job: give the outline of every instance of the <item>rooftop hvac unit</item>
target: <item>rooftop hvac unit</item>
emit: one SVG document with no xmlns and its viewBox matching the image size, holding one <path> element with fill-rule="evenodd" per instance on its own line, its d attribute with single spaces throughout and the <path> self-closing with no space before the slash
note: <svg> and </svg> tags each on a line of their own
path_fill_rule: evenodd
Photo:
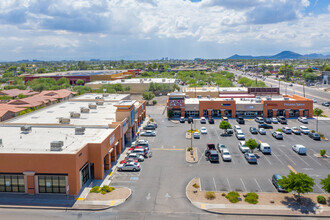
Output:
<svg viewBox="0 0 330 220">
<path fill-rule="evenodd" d="M 63 143 L 64 145 L 63 141 L 54 141 L 50 143 L 50 150 L 53 151 L 62 151 L 63 149 Z"/>
<path fill-rule="evenodd" d="M 140 79 L 140 83 L 143 83 L 143 79 Z"/>
<path fill-rule="evenodd" d="M 32 128 L 31 126 L 22 126 L 21 129 L 22 133 L 26 133 L 26 134 L 31 132 Z"/>
<path fill-rule="evenodd" d="M 80 113 L 74 112 L 70 112 L 70 117 L 73 118 L 80 118 Z"/>
<path fill-rule="evenodd" d="M 110 94 L 106 93 L 102 95 L 104 97 L 108 97 L 109 95 Z"/>
<path fill-rule="evenodd" d="M 96 105 L 103 105 L 103 101 L 96 101 Z"/>
<path fill-rule="evenodd" d="M 267 97 L 266 100 L 272 100 L 272 98 L 271 97 Z"/>
<path fill-rule="evenodd" d="M 69 118 L 65 118 L 61 117 L 60 119 L 59 117 L 59 123 L 62 124 L 70 124 L 70 119 Z"/>
<path fill-rule="evenodd" d="M 289 100 L 289 97 L 284 97 L 284 100 L 287 101 Z"/>
<path fill-rule="evenodd" d="M 207 98 L 210 99 L 210 95 L 207 95 Z"/>
<path fill-rule="evenodd" d="M 75 130 L 75 134 L 78 135 L 83 135 L 85 130 L 85 128 L 83 127 L 76 127 Z"/>
<path fill-rule="evenodd" d="M 121 79 L 121 82 L 125 82 L 125 80 L 123 79 Z"/>
<path fill-rule="evenodd" d="M 88 105 L 89 109 L 97 109 L 97 105 L 95 104 L 90 104 Z"/>
<path fill-rule="evenodd" d="M 89 113 L 90 109 L 85 107 L 81 107 L 80 110 L 81 113 Z"/>
<path fill-rule="evenodd" d="M 166 79 L 162 79 L 162 82 L 166 82 Z"/>
<path fill-rule="evenodd" d="M 3 142 L 1 137 L 0 142 L 0 147 L 3 147 Z"/>
</svg>

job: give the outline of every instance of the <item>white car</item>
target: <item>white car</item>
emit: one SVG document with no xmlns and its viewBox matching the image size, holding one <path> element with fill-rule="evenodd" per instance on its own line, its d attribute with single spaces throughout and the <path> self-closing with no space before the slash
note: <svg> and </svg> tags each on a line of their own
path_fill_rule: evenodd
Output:
<svg viewBox="0 0 330 220">
<path fill-rule="evenodd" d="M 266 135 L 266 130 L 264 128 L 260 128 L 256 130 L 260 133 L 258 134 L 265 135 Z"/>
<path fill-rule="evenodd" d="M 221 156 L 224 162 L 225 161 L 231 161 L 231 156 L 228 150 L 227 149 L 223 149 L 221 155 Z"/>
<path fill-rule="evenodd" d="M 308 121 L 307 117 L 300 117 L 299 116 L 298 121 L 306 124 L 308 123 Z"/>
<path fill-rule="evenodd" d="M 313 103 L 317 103 L 317 99 L 314 98 L 313 101 Z"/>
<path fill-rule="evenodd" d="M 202 127 L 201 130 L 201 134 L 207 134 L 207 130 L 206 127 Z"/>
<path fill-rule="evenodd" d="M 202 124 L 206 124 L 206 118 L 205 117 L 201 117 L 200 123 Z"/>
<path fill-rule="evenodd" d="M 246 147 L 245 141 L 240 141 L 238 147 L 239 145 L 239 149 L 240 149 L 242 153 L 248 152 L 250 149 L 247 145 Z"/>
<path fill-rule="evenodd" d="M 245 140 L 245 136 L 243 132 L 241 131 L 243 130 L 239 130 L 236 132 L 236 136 L 238 140 Z"/>
<path fill-rule="evenodd" d="M 142 168 L 140 168 L 140 163 L 128 162 L 129 163 L 120 164 L 118 167 L 118 171 L 138 171 Z"/>
<path fill-rule="evenodd" d="M 140 133 L 140 136 L 156 136 L 156 132 L 151 130 L 147 130 L 145 131 Z"/>
<path fill-rule="evenodd" d="M 135 153 L 131 153 L 127 155 L 126 159 L 130 159 L 137 160 L 140 162 L 143 162 L 144 161 L 144 157 L 141 155 Z"/>
<path fill-rule="evenodd" d="M 234 130 L 236 133 L 239 129 L 241 132 L 241 127 L 238 125 L 234 125 Z"/>
<path fill-rule="evenodd" d="M 277 124 L 278 124 L 278 120 L 279 119 L 275 118 L 270 119 L 272 120 L 272 123 Z"/>
<path fill-rule="evenodd" d="M 302 145 L 298 144 L 297 145 L 293 145 L 292 148 L 292 150 L 301 155 L 305 155 L 306 153 L 306 147 Z"/>
<path fill-rule="evenodd" d="M 310 130 L 305 126 L 299 126 L 299 130 L 304 134 L 309 134 L 310 132 Z"/>
<path fill-rule="evenodd" d="M 200 133 L 198 132 L 194 132 L 193 137 L 196 139 L 200 139 Z"/>
</svg>

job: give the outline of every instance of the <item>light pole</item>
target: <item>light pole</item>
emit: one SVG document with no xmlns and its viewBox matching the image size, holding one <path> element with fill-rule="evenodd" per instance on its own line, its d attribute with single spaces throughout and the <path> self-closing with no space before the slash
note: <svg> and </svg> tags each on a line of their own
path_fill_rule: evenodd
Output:
<svg viewBox="0 0 330 220">
<path fill-rule="evenodd" d="M 192 138 L 193 134 L 192 129 L 192 123 L 194 122 L 191 122 L 191 148 L 192 150 L 193 139 Z"/>
</svg>

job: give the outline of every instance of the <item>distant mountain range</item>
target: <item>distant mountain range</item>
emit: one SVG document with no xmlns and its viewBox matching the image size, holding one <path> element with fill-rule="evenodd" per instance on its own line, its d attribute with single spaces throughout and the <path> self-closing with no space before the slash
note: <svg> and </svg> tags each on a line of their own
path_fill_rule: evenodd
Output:
<svg viewBox="0 0 330 220">
<path fill-rule="evenodd" d="M 260 56 L 242 55 L 238 55 L 236 54 L 226 59 L 272 59 L 276 60 L 283 59 L 323 59 L 330 58 L 330 55 L 326 55 L 314 53 L 310 54 L 303 55 L 290 51 L 284 51 L 272 56 Z"/>
</svg>

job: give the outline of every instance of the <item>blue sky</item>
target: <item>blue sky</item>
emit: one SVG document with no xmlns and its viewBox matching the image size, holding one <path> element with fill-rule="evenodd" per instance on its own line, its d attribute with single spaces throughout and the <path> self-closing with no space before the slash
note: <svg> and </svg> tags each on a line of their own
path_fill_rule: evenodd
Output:
<svg viewBox="0 0 330 220">
<path fill-rule="evenodd" d="M 158 59 L 164 57 L 179 59 L 191 59 L 196 57 L 207 58 L 225 58 L 234 54 L 265 55 L 272 55 L 285 50 L 289 50 L 303 54 L 310 53 L 319 53 L 330 54 L 330 0 L 0 0 L 0 61 L 12 61 L 26 59 L 59 60 L 67 59 L 88 60 L 92 58 L 117 60 L 122 59 Z"/>
</svg>

